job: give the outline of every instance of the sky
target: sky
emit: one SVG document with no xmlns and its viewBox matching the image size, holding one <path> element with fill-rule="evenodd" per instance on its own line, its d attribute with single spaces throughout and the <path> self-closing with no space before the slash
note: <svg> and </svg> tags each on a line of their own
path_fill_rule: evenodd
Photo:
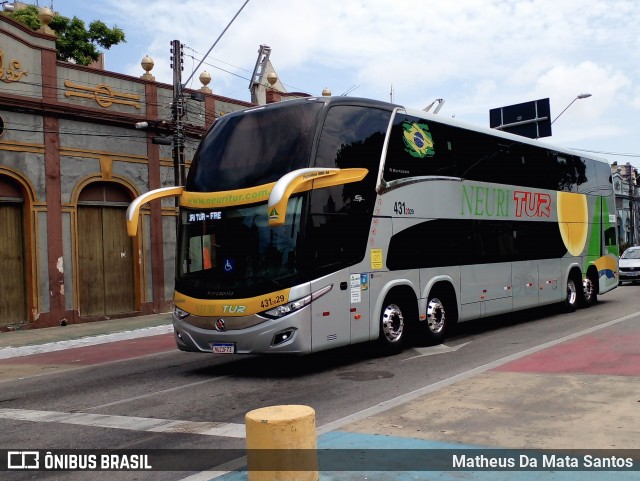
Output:
<svg viewBox="0 0 640 481">
<path fill-rule="evenodd" d="M 249 83 L 261 43 L 271 47 L 271 62 L 287 91 L 320 95 L 325 87 L 335 95 L 372 98 L 421 109 L 440 97 L 445 101 L 439 113 L 474 125 L 489 126 L 489 109 L 545 98 L 550 99 L 553 136 L 542 140 L 559 146 L 593 152 L 609 161 L 640 167 L 640 6 L 639 0 L 420 0 L 412 2 L 392 0 L 249 0 L 243 8 L 246 0 L 99 0 L 39 0 L 39 6 L 49 6 L 62 15 L 89 21 L 98 20 L 125 30 L 127 42 L 105 51 L 106 69 L 139 77 L 143 72 L 139 62 L 147 54 L 156 62 L 152 72 L 158 82 L 171 84 L 170 41 L 180 40 L 185 52 L 183 80 L 189 88 L 200 88 L 199 75 L 204 69 L 214 77 L 209 85 L 216 94 L 249 102 Z M 239 14 L 206 58 L 205 54 L 240 10 Z M 592 94 L 587 98 L 575 100 L 582 93 Z M 205 62 L 194 72 L 201 59 Z"/>
</svg>

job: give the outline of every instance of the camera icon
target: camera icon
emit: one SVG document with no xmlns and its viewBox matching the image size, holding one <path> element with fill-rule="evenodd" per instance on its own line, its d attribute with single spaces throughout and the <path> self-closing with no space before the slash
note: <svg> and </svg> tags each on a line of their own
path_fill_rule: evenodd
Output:
<svg viewBox="0 0 640 481">
<path fill-rule="evenodd" d="M 35 470 L 39 469 L 39 461 L 40 453 L 37 451 L 8 451 L 7 456 L 7 468 L 10 470 Z"/>
</svg>

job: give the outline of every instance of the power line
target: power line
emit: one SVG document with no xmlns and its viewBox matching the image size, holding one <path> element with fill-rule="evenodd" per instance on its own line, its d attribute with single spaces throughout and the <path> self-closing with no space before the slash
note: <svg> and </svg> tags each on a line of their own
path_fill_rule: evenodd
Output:
<svg viewBox="0 0 640 481">
<path fill-rule="evenodd" d="M 605 155 L 622 156 L 627 157 L 640 158 L 640 154 L 634 153 L 621 153 L 615 152 L 601 151 L 582 149 L 577 148 L 573 148 L 573 150 L 574 150 Z"/>
<path fill-rule="evenodd" d="M 212 62 L 214 60 L 220 63 L 236 68 L 236 69 L 245 71 L 251 75 L 251 71 L 222 60 L 218 59 L 212 58 Z M 185 48 L 203 57 L 204 57 L 204 54 L 186 45 L 185 44 Z M 214 66 L 210 64 L 206 64 L 209 65 L 213 67 Z"/>
<path fill-rule="evenodd" d="M 201 60 L 201 65 L 206 65 L 221 71 L 237 77 L 244 80 L 250 81 L 251 79 L 248 77 L 244 77 L 241 75 L 230 71 L 223 68 Z M 250 76 L 253 71 L 232 64 L 218 59 L 213 59 L 219 62 L 230 66 L 242 71 L 247 72 Z M 289 88 L 294 91 L 299 92 L 308 92 L 308 89 L 302 89 L 298 87 L 281 81 L 282 85 Z M 185 45 L 185 48 L 188 49 L 197 54 L 203 56 L 204 54 L 192 48 Z M 355 86 L 354 90 L 360 86 Z M 195 60 L 199 60 L 197 59 L 190 55 Z"/>
<path fill-rule="evenodd" d="M 194 70 L 190 77 L 185 81 L 185 84 L 189 82 L 189 81 L 196 71 L 204 61 L 204 60 L 210 53 L 221 38 L 238 16 L 250 0 L 246 0 L 244 3 L 234 16 L 221 33 L 209 49 L 198 66 Z"/>
<path fill-rule="evenodd" d="M 249 78 L 230 71 L 224 69 L 215 65 L 203 61 L 199 64 L 202 65 L 206 65 L 234 76 L 235 76 L 244 80 L 249 80 Z M 197 61 L 198 59 L 191 55 L 187 55 L 192 59 Z"/>
</svg>

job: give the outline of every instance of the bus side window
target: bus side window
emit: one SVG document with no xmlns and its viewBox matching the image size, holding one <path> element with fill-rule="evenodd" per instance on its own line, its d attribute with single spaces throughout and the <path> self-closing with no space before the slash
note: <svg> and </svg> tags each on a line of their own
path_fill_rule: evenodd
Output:
<svg viewBox="0 0 640 481">
<path fill-rule="evenodd" d="M 600 162 L 595 162 L 595 166 L 598 188 L 600 195 L 611 195 L 613 192 L 613 187 L 611 169 L 608 165 Z"/>
<path fill-rule="evenodd" d="M 454 146 L 453 141 L 453 127 L 406 115 L 397 115 L 393 124 L 385 161 L 383 175 L 386 182 L 404 178 L 426 176 L 456 176 L 456 168 L 452 150 Z"/>
<path fill-rule="evenodd" d="M 613 246 L 617 245 L 616 234 L 616 232 L 615 227 L 611 227 L 604 230 L 604 238 L 605 246 Z"/>
<path fill-rule="evenodd" d="M 577 192 L 589 194 L 597 194 L 599 189 L 598 182 L 598 177 L 596 172 L 595 161 L 592 159 L 583 158 L 575 156 L 574 158 L 574 162 L 576 166 L 577 174 Z"/>
<path fill-rule="evenodd" d="M 463 179 L 504 184 L 520 184 L 522 165 L 520 159 L 514 160 L 507 141 L 464 129 L 457 130 L 453 151 L 459 175 Z"/>
</svg>

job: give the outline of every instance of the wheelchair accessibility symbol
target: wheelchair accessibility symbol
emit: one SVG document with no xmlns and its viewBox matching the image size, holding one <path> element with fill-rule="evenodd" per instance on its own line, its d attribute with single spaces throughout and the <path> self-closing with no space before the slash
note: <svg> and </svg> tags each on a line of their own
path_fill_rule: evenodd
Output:
<svg viewBox="0 0 640 481">
<path fill-rule="evenodd" d="M 227 272 L 232 272 L 234 269 L 234 263 L 232 259 L 225 259 L 224 262 L 224 271 Z"/>
</svg>

